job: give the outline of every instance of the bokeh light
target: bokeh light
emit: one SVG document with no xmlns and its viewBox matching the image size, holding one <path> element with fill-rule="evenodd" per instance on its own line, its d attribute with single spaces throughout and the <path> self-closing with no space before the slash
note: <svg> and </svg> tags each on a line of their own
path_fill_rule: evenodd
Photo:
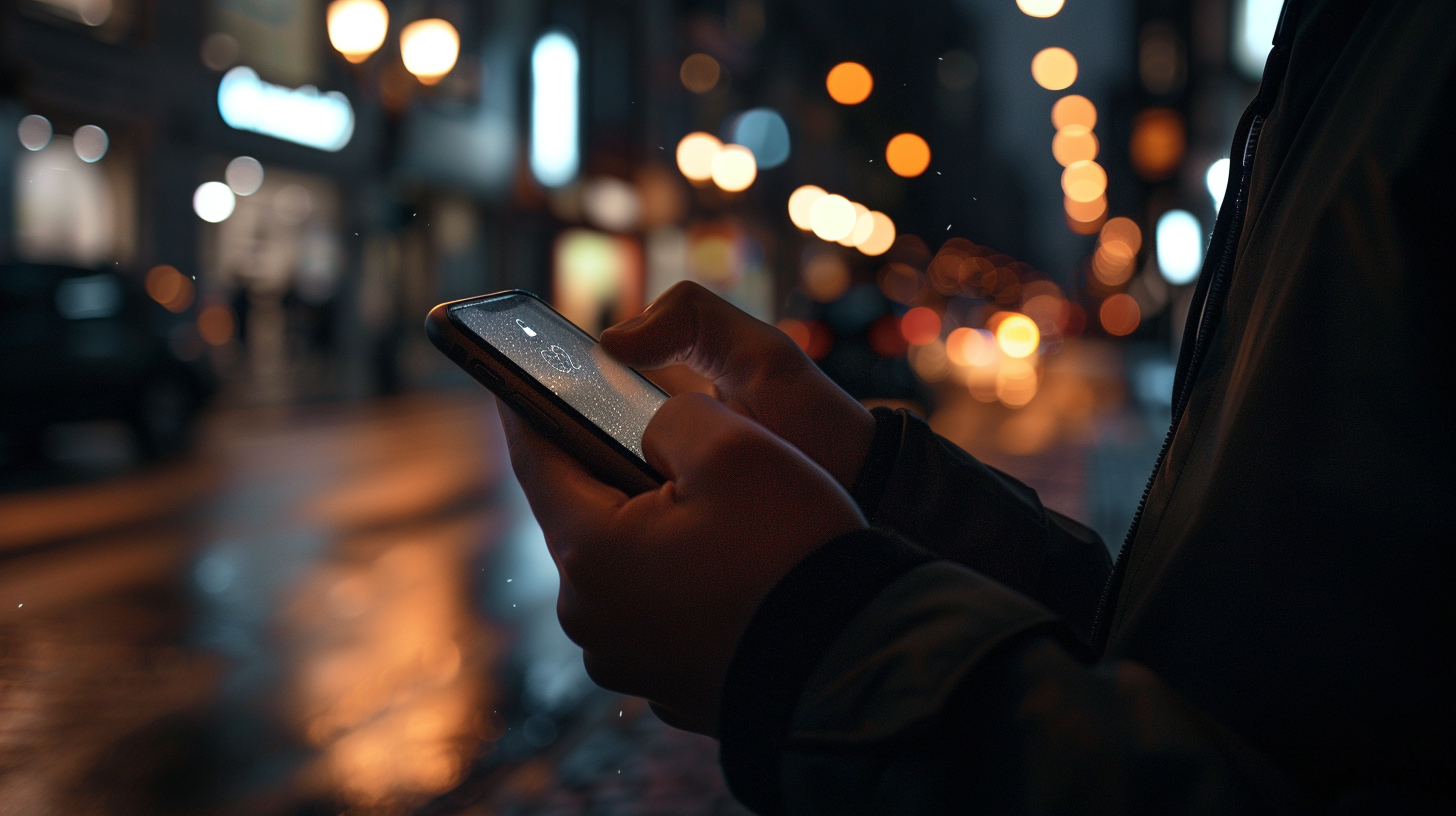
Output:
<svg viewBox="0 0 1456 816">
<path fill-rule="evenodd" d="M 868 69 L 861 64 L 853 62 L 845 62 L 832 67 L 826 78 L 826 87 L 831 98 L 840 104 L 849 105 L 859 104 L 868 98 L 873 88 L 873 78 Z"/>
<path fill-rule="evenodd" d="M 806 231 L 811 229 L 810 210 L 815 202 L 827 194 L 825 190 L 815 185 L 803 185 L 795 190 L 790 196 L 788 202 L 788 209 L 791 221 L 798 228 Z"/>
<path fill-rule="evenodd" d="M 1060 98 L 1053 106 L 1051 112 L 1051 119 L 1055 128 L 1059 130 L 1074 125 L 1080 125 L 1090 130 L 1094 128 L 1097 122 L 1097 111 L 1095 105 L 1084 96 L 1073 94 Z"/>
<path fill-rule="evenodd" d="M 573 39 L 562 31 L 548 31 L 538 38 L 531 52 L 531 85 L 529 162 L 532 173 L 541 184 L 549 188 L 563 187 L 576 178 L 580 163 L 579 127 L 580 89 L 580 55 Z"/>
<path fill-rule="evenodd" d="M 1064 197 L 1064 209 L 1069 219 L 1082 223 L 1097 223 L 1104 217 L 1107 211 L 1107 202 L 1105 194 L 1087 202 L 1076 201 L 1068 197 Z M 1097 231 L 1094 229 L 1085 234 Z"/>
<path fill-rule="evenodd" d="M 1105 243 L 1111 241 L 1119 241 L 1126 245 L 1132 254 L 1139 252 L 1142 245 L 1142 233 L 1135 221 L 1125 217 L 1118 217 L 1109 220 L 1101 230 L 1100 240 Z"/>
<path fill-rule="evenodd" d="M 1177 170 L 1183 158 L 1187 143 L 1185 128 L 1181 116 L 1172 108 L 1152 108 L 1140 112 L 1134 120 L 1129 149 L 1133 166 L 1140 176 L 1152 182 L 1168 178 Z"/>
<path fill-rule="evenodd" d="M 1107 186 L 1107 176 L 1105 170 L 1095 161 L 1085 160 L 1072 163 L 1062 173 L 1062 187 L 1066 197 L 1078 202 L 1092 202 L 1104 194 Z"/>
<path fill-rule="evenodd" d="M 721 75 L 721 66 L 712 56 L 702 53 L 695 53 L 686 58 L 681 65 L 679 73 L 680 79 L 684 87 L 693 93 L 702 94 L 709 92 L 717 85 Z"/>
<path fill-rule="evenodd" d="M 790 136 L 787 124 L 779 113 L 771 108 L 763 107 L 749 110 L 735 118 L 731 128 L 733 142 L 742 145 L 752 151 L 757 165 L 761 170 L 779 166 L 788 160 L 791 151 Z"/>
<path fill-rule="evenodd" d="M 1069 125 L 1056 132 L 1052 142 L 1053 156 L 1061 166 L 1065 167 L 1077 161 L 1092 160 L 1097 158 L 1099 147 L 1098 139 L 1087 127 L 1080 125 Z"/>
<path fill-rule="evenodd" d="M 925 345 L 938 339 L 942 328 L 941 316 L 931 308 L 923 306 L 917 306 L 909 310 L 901 317 L 900 324 L 901 334 L 908 343 L 913 346 Z"/>
<path fill-rule="evenodd" d="M 860 203 L 851 201 L 851 204 L 854 209 L 855 222 L 849 233 L 835 242 L 843 246 L 852 248 L 855 244 L 855 234 L 860 225 L 860 219 L 869 213 L 869 209 Z"/>
<path fill-rule="evenodd" d="M 247 156 L 238 156 L 231 160 L 227 166 L 224 174 L 227 185 L 236 195 L 247 196 L 256 192 L 261 186 L 264 179 L 264 170 L 261 164 L 257 159 Z"/>
<path fill-rule="evenodd" d="M 196 190 L 193 197 L 194 212 L 205 221 L 215 224 L 225 220 L 233 213 L 235 206 L 235 198 L 231 189 L 225 183 L 214 181 L 202 183 Z"/>
<path fill-rule="evenodd" d="M 170 265 L 158 265 L 149 270 L 144 280 L 145 291 L 153 300 L 172 312 L 180 313 L 190 306 L 195 294 L 195 288 L 190 279 Z"/>
<path fill-rule="evenodd" d="M 1038 18 L 1048 18 L 1057 14 L 1062 8 L 1065 0 L 1016 0 L 1017 7 L 1027 15 Z"/>
<path fill-rule="evenodd" d="M 898 318 L 892 314 L 885 314 L 873 321 L 868 330 L 868 342 L 872 351 L 882 357 L 897 357 L 906 353 L 909 347 L 900 332 Z"/>
<path fill-rule="evenodd" d="M 362 63 L 382 45 L 388 32 L 389 14 L 382 0 L 334 0 L 328 7 L 326 16 L 328 36 L 331 44 L 351 63 Z"/>
<path fill-rule="evenodd" d="M 944 380 L 950 372 L 951 366 L 942 342 L 937 338 L 922 345 L 911 346 L 907 354 L 912 369 L 919 378 L 928 383 L 935 383 Z"/>
<path fill-rule="evenodd" d="M 878 283 L 883 294 L 893 301 L 906 305 L 914 305 L 926 288 L 926 280 L 921 272 L 908 264 L 900 262 L 891 262 L 882 267 L 878 275 Z"/>
<path fill-rule="evenodd" d="M 842 240 L 850 246 L 857 247 L 869 239 L 874 229 L 874 219 L 869 210 L 856 202 L 857 217 L 855 226 L 850 235 Z"/>
<path fill-rule="evenodd" d="M 853 203 L 846 198 L 835 194 L 828 194 L 821 197 L 812 204 L 810 211 L 810 226 L 815 235 L 824 241 L 838 241 L 851 233 L 857 221 L 857 215 Z"/>
<path fill-rule="evenodd" d="M 928 168 L 932 153 L 926 141 L 915 133 L 901 133 L 890 140 L 886 148 L 886 160 L 892 172 L 903 177 L 915 177 L 921 175 Z"/>
<path fill-rule="evenodd" d="M 1230 159 L 1226 157 L 1212 162 L 1205 174 L 1205 183 L 1213 202 L 1215 213 L 1220 209 L 1226 191 L 1230 170 Z"/>
<path fill-rule="evenodd" d="M 103 158 L 109 148 L 109 137 L 103 129 L 94 125 L 83 125 L 73 133 L 73 148 L 77 156 L 84 162 L 93 163 Z"/>
<path fill-rule="evenodd" d="M 1169 210 L 1159 218 L 1155 232 L 1156 256 L 1160 272 L 1168 282 L 1177 285 L 1187 284 L 1195 279 L 1199 273 L 1203 258 L 1203 234 L 1201 225 L 1196 217 L 1184 210 Z"/>
<path fill-rule="evenodd" d="M 459 55 L 460 43 L 458 33 L 452 24 L 438 17 L 415 21 L 405 26 L 400 34 L 400 47 L 401 57 L 406 69 L 424 84 L 434 85 L 454 68 Z"/>
<path fill-rule="evenodd" d="M 721 141 L 711 134 L 699 131 L 688 134 L 681 139 L 676 150 L 677 166 L 684 176 L 695 182 L 706 182 L 712 178 L 714 159 L 723 148 Z"/>
<path fill-rule="evenodd" d="M 808 254 L 801 269 L 801 281 L 805 291 L 814 301 L 828 303 L 839 299 L 849 287 L 850 277 L 848 266 L 837 251 L 819 251 Z"/>
<path fill-rule="evenodd" d="M 1013 312 L 1004 316 L 995 326 L 995 337 L 998 346 L 1005 355 L 1014 359 L 1025 358 L 1035 353 L 1041 342 L 1040 331 L 1035 321 L 1023 314 Z"/>
<path fill-rule="evenodd" d="M 1068 50 L 1058 47 L 1049 47 L 1038 52 L 1032 60 L 1031 69 L 1033 78 L 1042 88 L 1055 91 L 1065 89 L 1075 83 L 1078 73 L 1078 66 L 1075 58 Z"/>
<path fill-rule="evenodd" d="M 1108 286 L 1120 286 L 1130 279 L 1134 270 L 1135 254 L 1126 243 L 1120 240 L 1102 241 L 1094 254 L 1092 262 L 1092 271 L 1097 280 Z"/>
<path fill-rule="evenodd" d="M 1126 336 L 1136 330 L 1141 322 L 1141 310 L 1136 300 L 1126 293 L 1117 293 L 1104 300 L 1099 309 L 1099 317 L 1105 331 L 1114 336 Z"/>
<path fill-rule="evenodd" d="M 231 309 L 224 305 L 214 304 L 201 309 L 197 318 L 197 328 L 199 336 L 209 345 L 218 346 L 224 345 L 232 338 L 235 327 L 235 323 Z"/>
<path fill-rule="evenodd" d="M 1022 359 L 1012 359 L 1002 365 L 997 372 L 995 387 L 996 398 L 1009 408 L 1021 408 L 1028 404 L 1035 398 L 1038 388 L 1038 375 L 1035 367 L 1030 361 Z"/>
<path fill-rule="evenodd" d="M 892 220 L 884 213 L 877 211 L 872 211 L 867 215 L 871 222 L 871 229 L 869 235 L 856 244 L 856 248 L 862 253 L 868 256 L 877 256 L 886 252 L 892 247 L 896 237 L 896 229 Z M 857 220 L 857 231 L 859 225 Z"/>
<path fill-rule="evenodd" d="M 17 128 L 17 134 L 21 143 L 28 151 L 40 151 L 48 145 L 53 135 L 53 129 L 50 121 L 43 116 L 31 114 L 21 118 Z"/>
<path fill-rule="evenodd" d="M 995 363 L 1000 353 L 993 334 L 985 330 L 966 327 L 960 327 L 950 332 L 945 341 L 946 354 L 952 364 L 963 367 L 984 367 Z"/>
<path fill-rule="evenodd" d="M 753 152 L 742 145 L 732 144 L 725 146 L 714 155 L 711 165 L 711 178 L 718 187 L 729 192 L 739 192 L 751 186 L 757 175 L 757 166 Z"/>
</svg>

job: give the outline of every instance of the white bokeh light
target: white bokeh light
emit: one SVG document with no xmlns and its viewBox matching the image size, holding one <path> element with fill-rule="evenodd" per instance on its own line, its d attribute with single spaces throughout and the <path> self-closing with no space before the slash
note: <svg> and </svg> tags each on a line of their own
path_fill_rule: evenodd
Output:
<svg viewBox="0 0 1456 816">
<path fill-rule="evenodd" d="M 530 153 L 530 167 L 537 180 L 547 187 L 560 187 L 572 181 L 578 172 L 579 160 L 579 58 L 576 45 L 569 36 L 560 32 L 551 32 L 542 36 L 533 48 L 531 61 L 532 79 Z"/>
<path fill-rule="evenodd" d="M 224 221 L 233 213 L 236 203 L 234 192 L 223 182 L 211 181 L 201 184 L 196 190 L 193 197 L 194 212 L 205 221 L 216 223 Z"/>
<path fill-rule="evenodd" d="M 73 148 L 80 159 L 88 163 L 93 163 L 100 160 L 106 153 L 109 147 L 109 138 L 102 128 L 92 125 L 84 125 L 76 130 L 73 136 Z"/>
<path fill-rule="evenodd" d="M 1215 212 L 1220 210 L 1227 185 L 1230 169 L 1230 158 L 1221 158 L 1211 164 L 1206 172 L 1205 180 L 1208 191 L 1213 200 Z"/>
<path fill-rule="evenodd" d="M 1157 223 L 1155 236 L 1156 244 L 1156 255 L 1160 272 L 1167 281 L 1175 285 L 1187 284 L 1197 278 L 1203 259 L 1203 236 L 1201 224 L 1195 216 L 1184 210 L 1171 210 L 1162 214 Z"/>
</svg>

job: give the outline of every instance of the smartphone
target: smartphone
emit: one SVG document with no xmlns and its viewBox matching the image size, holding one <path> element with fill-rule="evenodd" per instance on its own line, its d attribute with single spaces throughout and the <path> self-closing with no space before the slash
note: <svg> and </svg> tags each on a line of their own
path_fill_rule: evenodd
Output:
<svg viewBox="0 0 1456 816">
<path fill-rule="evenodd" d="M 586 465 L 599 478 L 632 494 L 654 489 L 664 480 L 644 459 L 642 433 L 668 395 L 631 368 L 609 357 L 593 338 L 532 293 L 514 290 L 436 305 L 427 316 L 426 331 L 432 343 L 532 425 Z"/>
</svg>

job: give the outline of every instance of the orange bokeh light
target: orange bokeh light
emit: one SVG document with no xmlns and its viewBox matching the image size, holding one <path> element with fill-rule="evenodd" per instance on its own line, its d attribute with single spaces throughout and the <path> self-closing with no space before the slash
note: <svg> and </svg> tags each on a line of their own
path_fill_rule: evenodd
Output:
<svg viewBox="0 0 1456 816">
<path fill-rule="evenodd" d="M 1035 321 L 1023 314 L 1013 312 L 1007 314 L 998 322 L 994 331 L 997 343 L 1004 354 L 1014 359 L 1025 358 L 1035 353 L 1040 344 L 1041 337 L 1039 329 Z"/>
<path fill-rule="evenodd" d="M 1131 252 L 1135 254 L 1141 250 L 1142 238 L 1141 230 L 1134 221 L 1125 217 L 1118 217 L 1110 220 L 1104 225 L 1101 231 L 1101 242 L 1120 241 L 1128 246 Z"/>
<path fill-rule="evenodd" d="M 1078 73 L 1078 66 L 1075 58 L 1068 50 L 1058 47 L 1049 47 L 1037 53 L 1031 62 L 1031 73 L 1037 84 L 1046 89 L 1056 91 L 1070 87 L 1076 80 Z"/>
<path fill-rule="evenodd" d="M 1074 221 L 1085 223 L 1097 222 L 1107 213 L 1107 201 L 1105 195 L 1088 202 L 1075 201 L 1070 198 L 1064 198 L 1064 209 L 1068 217 Z"/>
<path fill-rule="evenodd" d="M 1058 163 L 1064 167 L 1078 161 L 1095 159 L 1098 155 L 1099 145 L 1097 138 L 1087 127 L 1080 125 L 1068 125 L 1057 132 L 1052 141 L 1052 153 Z"/>
<path fill-rule="evenodd" d="M 900 324 L 901 334 L 910 345 L 924 345 L 938 339 L 942 327 L 940 315 L 930 308 L 921 306 L 910 309 L 901 319 Z"/>
<path fill-rule="evenodd" d="M 1053 106 L 1051 112 L 1051 119 L 1055 128 L 1059 130 L 1072 125 L 1080 125 L 1092 130 L 1096 125 L 1097 119 L 1097 110 L 1094 104 L 1084 96 L 1073 94 L 1061 98 Z"/>
<path fill-rule="evenodd" d="M 685 177 L 696 182 L 706 182 L 712 178 L 714 160 L 723 147 L 722 142 L 709 133 L 699 131 L 687 134 L 677 145 L 676 156 L 678 167 Z"/>
<path fill-rule="evenodd" d="M 1122 240 L 1103 241 L 1092 259 L 1092 271 L 1097 280 L 1108 286 L 1118 286 L 1129 280 L 1133 272 L 1136 253 Z"/>
<path fill-rule="evenodd" d="M 171 312 L 180 313 L 190 306 L 195 295 L 195 288 L 191 280 L 170 265 L 158 265 L 149 270 L 145 278 L 144 285 L 149 296 Z"/>
<path fill-rule="evenodd" d="M 915 177 L 924 173 L 930 163 L 931 151 L 926 141 L 921 137 L 912 133 L 901 133 L 891 139 L 886 148 L 886 159 L 892 172 L 903 177 Z"/>
<path fill-rule="evenodd" d="M 711 56 L 703 53 L 695 53 L 686 58 L 680 67 L 680 79 L 684 87 L 693 93 L 702 94 L 709 92 L 717 85 L 721 74 L 721 68 L 718 62 Z"/>
<path fill-rule="evenodd" d="M 202 339 L 210 345 L 219 346 L 226 344 L 233 336 L 235 326 L 232 311 L 226 306 L 219 304 L 213 304 L 202 309 L 197 318 L 197 330 Z"/>
<path fill-rule="evenodd" d="M 1172 108 L 1151 108 L 1138 114 L 1134 120 L 1129 149 L 1133 167 L 1143 178 L 1153 181 L 1169 178 L 1177 169 L 1183 158 L 1188 143 L 1182 117 Z"/>
<path fill-rule="evenodd" d="M 868 98 L 873 88 L 873 77 L 867 68 L 861 64 L 853 62 L 843 62 L 831 69 L 826 78 L 826 87 L 831 98 L 840 104 L 851 105 L 859 104 Z"/>
<path fill-rule="evenodd" d="M 1110 296 L 1104 301 L 1099 310 L 1099 317 L 1105 331 L 1114 336 L 1126 336 L 1137 329 L 1141 321 L 1141 310 L 1134 298 L 1124 292 Z"/>
<path fill-rule="evenodd" d="M 1104 195 L 1107 185 L 1107 176 L 1105 171 L 1096 161 L 1085 160 L 1074 162 L 1066 167 L 1062 175 L 1062 187 L 1067 198 L 1079 202 L 1093 202 Z"/>
</svg>

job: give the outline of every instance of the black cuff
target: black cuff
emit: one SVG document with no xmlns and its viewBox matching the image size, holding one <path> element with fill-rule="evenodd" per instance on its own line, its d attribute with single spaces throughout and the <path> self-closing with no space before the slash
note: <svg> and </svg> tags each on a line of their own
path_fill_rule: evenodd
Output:
<svg viewBox="0 0 1456 816">
<path fill-rule="evenodd" d="M 905 422 L 902 411 L 878 406 L 871 411 L 876 423 L 875 432 L 865 460 L 851 490 L 851 495 L 867 518 L 872 516 L 886 488 L 902 444 Z"/>
<path fill-rule="evenodd" d="M 839 633 L 883 589 L 909 570 L 935 559 L 930 553 L 883 531 L 859 530 L 836 537 L 802 560 L 775 587 L 763 601 L 743 634 L 727 673 L 721 705 L 719 730 L 720 760 L 730 789 L 738 799 L 758 814 L 776 814 L 782 811 L 779 756 L 789 734 L 792 717 L 807 679 Z"/>
</svg>

